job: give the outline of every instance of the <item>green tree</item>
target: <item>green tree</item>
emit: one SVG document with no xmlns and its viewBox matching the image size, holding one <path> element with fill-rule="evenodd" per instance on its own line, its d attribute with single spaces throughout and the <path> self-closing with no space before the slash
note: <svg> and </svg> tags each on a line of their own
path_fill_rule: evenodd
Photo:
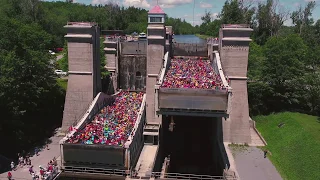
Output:
<svg viewBox="0 0 320 180">
<path fill-rule="evenodd" d="M 2 17 L 0 21 L 0 49 L 0 107 L 3 111 L 2 116 L 2 121 L 0 121 L 0 135 L 8 137 L 3 140 L 3 143 L 10 147 L 15 147 L 14 149 L 10 148 L 10 152 L 5 149 L 1 149 L 1 154 L 12 155 L 21 149 L 28 148 L 37 141 L 48 135 L 51 128 L 56 127 L 61 123 L 61 117 L 63 102 L 63 91 L 58 87 L 54 77 L 52 68 L 49 61 L 52 58 L 48 52 L 48 47 L 52 37 L 47 33 L 36 23 L 26 24 L 15 19 Z"/>
<path fill-rule="evenodd" d="M 231 0 L 227 0 L 224 5 L 218 17 L 221 19 L 222 24 L 253 24 L 253 16 L 255 12 L 255 10 L 252 6 L 251 8 L 251 4 L 245 4 L 245 1 Z"/>
<path fill-rule="evenodd" d="M 264 52 L 266 57 L 262 63 L 262 69 L 261 74 L 262 80 L 270 85 L 274 92 L 273 98 L 269 99 L 274 103 L 274 111 L 277 111 L 295 106 L 299 103 L 298 100 L 297 95 L 294 90 L 300 87 L 297 87 L 300 78 L 304 75 L 306 68 L 305 64 L 305 60 L 307 52 L 307 47 L 304 43 L 301 37 L 297 35 L 290 35 L 286 37 L 273 37 L 269 39 L 266 43 Z"/>
<path fill-rule="evenodd" d="M 292 12 L 291 16 L 292 22 L 295 26 L 296 28 L 296 32 L 300 34 L 300 36 L 303 32 L 304 28 L 306 28 L 313 24 L 314 21 L 313 20 L 311 17 L 312 16 L 312 12 L 314 9 L 316 5 L 315 1 L 310 1 L 312 2 L 308 2 L 306 6 L 304 8 L 301 6 L 300 5 L 297 11 Z"/>
<path fill-rule="evenodd" d="M 267 0 L 267 1 L 263 3 L 259 2 L 258 6 L 255 19 L 256 19 L 255 28 L 254 36 L 255 40 L 258 44 L 264 44 L 270 36 L 278 35 L 278 34 L 285 20 L 286 20 L 289 13 L 282 8 L 277 1 L 273 0 Z"/>
</svg>

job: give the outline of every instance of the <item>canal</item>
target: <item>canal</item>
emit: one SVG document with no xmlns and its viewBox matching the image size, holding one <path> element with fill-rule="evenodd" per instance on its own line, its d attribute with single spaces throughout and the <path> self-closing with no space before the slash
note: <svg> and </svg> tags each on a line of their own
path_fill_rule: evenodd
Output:
<svg viewBox="0 0 320 180">
<path fill-rule="evenodd" d="M 206 40 L 204 39 L 202 39 L 198 37 L 195 35 L 175 35 L 173 36 L 176 43 L 183 43 L 198 44 L 206 43 Z"/>
</svg>

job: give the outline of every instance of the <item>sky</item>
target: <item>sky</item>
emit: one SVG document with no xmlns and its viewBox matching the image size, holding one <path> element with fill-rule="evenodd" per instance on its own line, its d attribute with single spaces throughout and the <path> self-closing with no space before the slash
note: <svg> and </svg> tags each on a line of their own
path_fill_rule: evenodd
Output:
<svg viewBox="0 0 320 180">
<path fill-rule="evenodd" d="M 163 9 L 166 14 L 171 17 L 184 19 L 188 22 L 194 25 L 198 25 L 201 24 L 201 18 L 205 13 L 205 11 L 210 11 L 214 20 L 221 10 L 224 4 L 225 0 L 73 0 L 78 3 L 89 4 L 105 4 L 109 2 L 117 3 L 117 4 L 125 6 L 125 7 L 132 6 L 143 8 L 149 10 L 153 7 L 158 3 Z M 303 7 L 311 0 L 279 0 L 281 8 L 290 11 L 296 10 L 300 5 Z M 320 0 L 316 0 L 316 3 L 319 3 L 316 8 L 313 12 L 313 18 L 317 20 L 320 16 Z M 264 0 L 244 0 L 250 3 L 256 4 Z M 286 25 L 291 25 L 292 23 L 289 17 L 285 24 Z M 57 0 L 44 0 L 47 1 L 59 1 Z M 194 11 L 194 18 L 193 15 L 193 9 Z"/>
</svg>

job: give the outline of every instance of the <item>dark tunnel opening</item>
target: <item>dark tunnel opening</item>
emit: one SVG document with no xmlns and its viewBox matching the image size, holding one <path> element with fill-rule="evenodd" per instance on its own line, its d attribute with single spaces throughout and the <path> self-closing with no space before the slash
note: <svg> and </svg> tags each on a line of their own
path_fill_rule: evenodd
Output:
<svg viewBox="0 0 320 180">
<path fill-rule="evenodd" d="M 221 119 L 205 117 L 177 116 L 172 116 L 175 124 L 172 132 L 170 129 L 171 116 L 163 116 L 162 129 L 162 141 L 160 145 L 162 150 L 162 157 L 168 157 L 170 154 L 170 164 L 168 172 L 170 173 L 193 174 L 202 175 L 221 176 L 223 172 L 223 165 L 221 152 L 217 144 L 222 142 L 220 138 L 221 130 L 219 130 L 221 123 Z"/>
</svg>

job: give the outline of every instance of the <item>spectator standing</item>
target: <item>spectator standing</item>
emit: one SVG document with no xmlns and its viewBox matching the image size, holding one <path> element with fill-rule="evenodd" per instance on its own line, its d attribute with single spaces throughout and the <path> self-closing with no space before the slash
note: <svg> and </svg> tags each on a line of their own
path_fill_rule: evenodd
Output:
<svg viewBox="0 0 320 180">
<path fill-rule="evenodd" d="M 29 169 L 29 172 L 32 176 L 33 172 L 34 174 L 33 167 L 32 165 Z"/>
<path fill-rule="evenodd" d="M 39 150 L 36 146 L 35 151 L 35 153 L 38 157 L 39 155 Z"/>
<path fill-rule="evenodd" d="M 44 170 L 40 165 L 40 174 L 41 178 L 44 178 L 45 171 Z"/>
<path fill-rule="evenodd" d="M 15 171 L 15 164 L 12 160 L 11 165 L 12 172 L 13 171 Z"/>
<path fill-rule="evenodd" d="M 267 156 L 268 151 L 266 150 L 264 150 L 264 158 L 268 157 Z"/>
<path fill-rule="evenodd" d="M 7 176 L 8 180 L 12 180 L 12 175 L 10 171 L 9 171 Z"/>
</svg>

